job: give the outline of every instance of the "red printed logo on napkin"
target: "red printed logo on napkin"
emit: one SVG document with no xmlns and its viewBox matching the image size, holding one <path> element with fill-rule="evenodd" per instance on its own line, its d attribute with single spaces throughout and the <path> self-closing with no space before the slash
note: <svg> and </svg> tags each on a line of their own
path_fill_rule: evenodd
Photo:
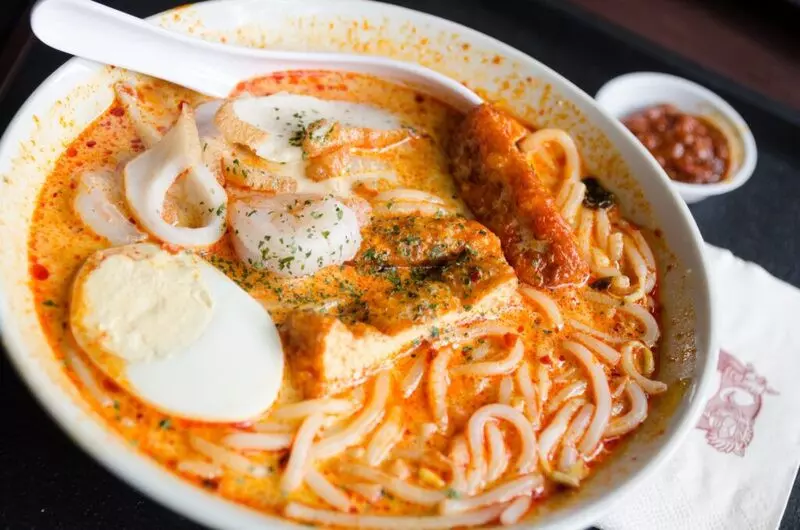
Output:
<svg viewBox="0 0 800 530">
<path fill-rule="evenodd" d="M 721 375 L 720 386 L 714 396 L 709 400 L 696 428 L 706 431 L 707 443 L 719 452 L 732 453 L 742 457 L 753 437 L 755 420 L 761 410 L 763 394 L 778 394 L 775 390 L 769 388 L 766 379 L 756 373 L 751 363 L 744 364 L 729 353 L 721 350 L 717 368 Z"/>
</svg>

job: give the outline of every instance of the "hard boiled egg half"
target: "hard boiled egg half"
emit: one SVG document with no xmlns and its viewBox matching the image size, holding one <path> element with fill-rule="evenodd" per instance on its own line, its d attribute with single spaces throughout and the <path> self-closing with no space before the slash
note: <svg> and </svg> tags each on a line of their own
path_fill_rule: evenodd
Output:
<svg viewBox="0 0 800 530">
<path fill-rule="evenodd" d="M 267 410 L 276 399 L 283 378 L 284 360 L 279 336 L 271 317 L 259 303 L 221 272 L 200 258 L 185 252 L 171 253 L 154 244 L 140 243 L 100 251 L 91 256 L 80 269 L 74 281 L 70 311 L 70 326 L 78 344 L 101 370 L 130 393 L 167 414 L 206 422 L 236 422 L 252 419 Z"/>
</svg>

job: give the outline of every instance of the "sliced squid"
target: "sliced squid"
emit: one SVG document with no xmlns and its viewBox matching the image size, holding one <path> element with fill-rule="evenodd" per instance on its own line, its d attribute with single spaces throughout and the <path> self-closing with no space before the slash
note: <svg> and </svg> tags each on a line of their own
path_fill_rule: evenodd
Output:
<svg viewBox="0 0 800 530">
<path fill-rule="evenodd" d="M 178 105 L 170 105 L 169 102 L 161 101 L 150 104 L 146 100 L 132 84 L 125 82 L 118 82 L 113 86 L 118 99 L 122 104 L 135 128 L 137 134 L 147 148 L 152 148 L 172 126 L 178 117 Z"/>
<path fill-rule="evenodd" d="M 76 212 L 83 222 L 96 234 L 107 239 L 114 245 L 123 245 L 142 241 L 147 239 L 147 234 L 138 229 L 136 225 L 129 220 L 124 202 L 121 173 L 109 170 L 86 172 L 80 178 L 76 196 L 73 205 Z"/>
<path fill-rule="evenodd" d="M 253 267 L 266 269 L 283 276 L 296 277 L 311 275 L 327 266 L 341 264 L 354 258 L 361 244 L 361 236 L 357 214 L 353 209 L 332 196 L 322 196 L 307 194 L 285 194 L 272 197 L 258 197 L 233 203 L 230 218 L 234 248 L 240 259 Z"/>
<path fill-rule="evenodd" d="M 227 197 L 224 189 L 203 162 L 202 150 L 192 109 L 187 105 L 182 105 L 180 115 L 176 123 L 152 148 L 136 157 L 125 166 L 124 173 L 125 195 L 130 208 L 137 221 L 152 235 L 164 242 L 184 247 L 208 246 L 220 239 L 226 229 L 225 216 Z M 165 201 L 169 191 L 169 206 L 178 209 L 178 213 L 165 211 Z M 177 220 L 184 220 L 184 225 L 177 224 Z M 173 223 L 168 222 L 165 217 L 173 218 Z"/>
<path fill-rule="evenodd" d="M 216 127 L 215 118 L 216 114 L 224 103 L 224 100 L 216 99 L 199 104 L 194 110 L 196 126 L 198 130 L 198 134 L 201 139 L 210 138 L 221 138 L 223 133 Z"/>
<path fill-rule="evenodd" d="M 144 97 L 131 83 L 119 82 L 114 87 L 118 99 L 122 104 L 143 144 L 148 148 L 155 146 L 176 121 L 179 115 L 179 106 L 160 98 L 156 98 L 156 105 L 151 100 L 156 95 Z M 200 104 L 195 109 L 195 119 L 202 146 L 202 158 L 208 168 L 221 184 L 226 180 L 223 171 L 223 154 L 229 153 L 231 149 L 224 141 L 214 122 L 215 115 L 224 100 L 212 100 Z"/>
</svg>

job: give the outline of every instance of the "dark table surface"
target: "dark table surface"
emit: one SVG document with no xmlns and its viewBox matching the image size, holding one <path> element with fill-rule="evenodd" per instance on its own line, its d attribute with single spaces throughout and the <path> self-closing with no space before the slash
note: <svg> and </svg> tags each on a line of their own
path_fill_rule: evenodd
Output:
<svg viewBox="0 0 800 530">
<path fill-rule="evenodd" d="M 746 187 L 722 197 L 709 199 L 691 208 L 706 241 L 729 249 L 742 258 L 759 263 L 774 275 L 800 287 L 800 214 L 792 208 L 800 204 L 800 115 L 763 97 L 744 90 L 689 63 L 685 59 L 655 47 L 570 6 L 544 0 L 507 0 L 501 4 L 488 0 L 400 0 L 396 3 L 448 18 L 492 35 L 548 64 L 592 95 L 609 78 L 633 70 L 662 70 L 693 79 L 717 91 L 739 110 L 751 127 L 759 147 L 759 164 L 751 181 Z M 4 355 L 0 355 L 0 388 L 4 413 L 0 438 L 0 528 L 194 528 L 195 524 L 157 505 L 110 474 L 72 444 L 40 408 L 9 365 Z M 53 70 L 65 61 L 66 57 L 35 41 L 9 84 L 6 95 L 0 103 L 0 130 L 4 129 L 9 120 L 31 92 Z M 142 17 L 181 4 L 183 0 L 107 0 L 103 2 Z M 800 490 L 796 483 L 781 529 L 800 528 Z"/>
</svg>

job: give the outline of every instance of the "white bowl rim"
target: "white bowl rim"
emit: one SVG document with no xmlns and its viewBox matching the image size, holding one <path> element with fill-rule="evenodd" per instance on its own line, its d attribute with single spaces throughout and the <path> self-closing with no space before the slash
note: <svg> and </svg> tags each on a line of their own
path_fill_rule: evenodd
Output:
<svg viewBox="0 0 800 530">
<path fill-rule="evenodd" d="M 741 139 L 743 151 L 742 163 L 733 175 L 721 182 L 705 184 L 670 181 L 681 194 L 687 192 L 695 196 L 712 196 L 732 191 L 744 185 L 751 177 L 757 162 L 757 147 L 753 134 L 743 117 L 724 99 L 709 89 L 693 81 L 671 74 L 658 72 L 640 71 L 627 73 L 611 79 L 604 84 L 595 95 L 595 99 L 598 105 L 604 108 L 603 101 L 612 91 L 617 90 L 625 84 L 649 79 L 659 80 L 690 92 L 703 99 L 727 118 L 735 127 Z"/>
<path fill-rule="evenodd" d="M 237 528 L 276 527 L 297 528 L 299 523 L 253 510 L 202 490 L 168 471 L 149 457 L 137 451 L 131 451 L 120 443 L 99 443 L 100 438 L 112 432 L 96 423 L 85 411 L 77 411 L 81 421 L 71 421 L 76 414 L 75 406 L 63 398 L 63 391 L 50 384 L 37 385 L 48 382 L 44 372 L 25 359 L 21 339 L 4 331 L 8 318 L 8 301 L 4 292 L 0 290 L 0 338 L 12 362 L 31 393 L 54 420 L 87 454 L 100 462 L 117 477 L 178 514 L 210 527 L 229 528 L 234 520 Z M 590 501 L 581 509 L 562 515 L 546 524 L 534 524 L 539 530 L 557 530 L 586 528 L 596 522 L 624 498 L 640 486 L 672 456 L 697 422 L 704 405 L 703 396 L 709 395 L 718 351 L 718 341 L 712 312 L 708 316 L 709 327 L 705 344 L 697 344 L 697 352 L 706 351 L 705 363 L 697 365 L 694 391 L 682 399 L 688 402 L 684 412 L 663 445 L 642 468 L 629 474 L 606 493 Z M 654 173 L 668 180 L 662 169 L 649 153 L 622 124 L 579 87 L 540 61 L 495 38 L 463 25 L 438 16 L 400 6 L 374 1 L 369 4 L 380 4 L 382 8 L 408 12 L 415 16 L 446 24 L 464 34 L 489 40 L 506 54 L 536 64 L 554 79 L 574 91 L 566 97 L 580 101 L 595 109 L 640 152 L 644 153 Z M 78 58 L 71 58 L 44 80 L 31 94 L 13 117 L 0 139 L 0 159 L 9 151 L 12 133 L 29 117 L 37 99 L 52 85 L 76 68 L 88 68 L 98 71 L 104 66 Z M 682 216 L 690 220 L 688 227 L 696 251 L 702 255 L 703 239 L 687 207 L 671 186 L 667 188 L 675 200 L 674 204 Z M 707 307 L 712 308 L 710 278 L 705 260 L 701 259 L 693 273 L 696 285 L 705 297 Z M 205 5 L 245 3 L 252 0 L 209 0 L 193 6 L 202 9 Z M 156 22 L 165 15 L 183 7 L 177 7 L 151 15 L 147 20 Z M 362 0 L 334 0 L 341 4 L 367 4 Z M 531 527 L 523 522 L 510 528 L 524 528 Z M 274 0 L 278 5 L 286 0 Z"/>
</svg>

